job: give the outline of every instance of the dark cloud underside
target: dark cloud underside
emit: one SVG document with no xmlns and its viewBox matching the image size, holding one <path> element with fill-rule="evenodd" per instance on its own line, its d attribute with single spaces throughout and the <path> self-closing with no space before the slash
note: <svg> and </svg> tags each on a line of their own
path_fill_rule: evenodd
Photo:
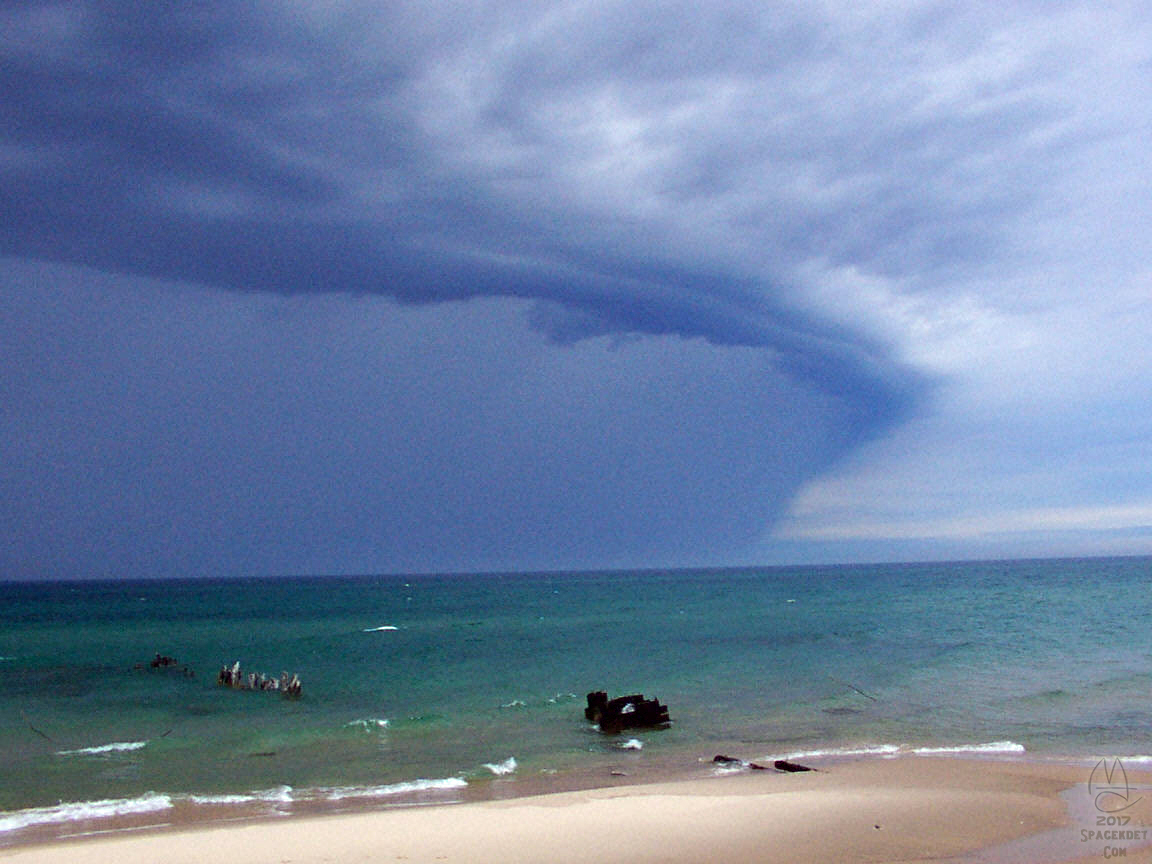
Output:
<svg viewBox="0 0 1152 864">
<path fill-rule="evenodd" d="M 470 4 L 142 3 L 0 3 L 0 244 L 7 301 L 4 421 L 9 432 L 5 520 L 30 540 L 9 565 L 29 569 L 46 551 L 109 537 L 105 569 L 165 559 L 172 568 L 356 569 L 668 562 L 739 557 L 770 526 L 802 485 L 926 406 L 932 383 L 868 323 L 806 301 L 805 280 L 828 269 L 865 275 L 918 297 L 1015 271 L 1023 215 L 1042 193 L 1046 170 L 1075 158 L 1064 135 L 1071 109 L 1029 83 L 1054 73 L 1052 51 L 1006 52 L 1027 10 L 970 12 L 946 3 L 833 11 L 802 4 Z M 57 571 L 82 558 L 60 552 Z"/>
</svg>

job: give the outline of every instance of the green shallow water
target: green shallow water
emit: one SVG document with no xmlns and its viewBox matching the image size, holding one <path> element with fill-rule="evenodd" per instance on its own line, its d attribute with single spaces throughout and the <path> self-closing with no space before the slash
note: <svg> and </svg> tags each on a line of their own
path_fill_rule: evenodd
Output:
<svg viewBox="0 0 1152 864">
<path fill-rule="evenodd" d="M 621 766 L 630 773 L 707 769 L 699 760 L 720 751 L 748 757 L 860 748 L 971 747 L 1008 742 L 1039 756 L 1143 755 L 1152 752 L 1146 733 L 1152 726 L 1152 558 L 1060 561 L 598 573 L 22 584 L 0 582 L 0 810 L 11 815 L 0 829 L 23 830 L 15 813 L 72 802 L 137 799 L 149 795 L 239 795 L 291 787 L 298 800 L 328 796 L 333 788 L 378 789 L 424 779 L 510 786 L 598 775 Z M 671 708 L 673 728 L 608 739 L 591 730 L 582 715 L 584 693 L 593 688 L 657 696 Z M 236 660 L 250 670 L 299 673 L 305 685 L 301 700 L 217 688 L 217 669 Z M 158 652 L 173 655 L 196 676 L 133 668 Z M 642 741 L 643 750 L 616 749 L 632 736 Z M 510 757 L 516 770 L 497 773 Z"/>
</svg>

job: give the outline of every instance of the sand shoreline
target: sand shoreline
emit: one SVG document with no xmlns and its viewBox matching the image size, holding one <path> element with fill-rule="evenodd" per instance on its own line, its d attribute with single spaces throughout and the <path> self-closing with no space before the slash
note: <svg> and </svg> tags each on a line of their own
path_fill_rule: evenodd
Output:
<svg viewBox="0 0 1152 864">
<path fill-rule="evenodd" d="M 233 864 L 381 861 L 540 862 L 909 861 L 927 858 L 962 861 L 1027 861 L 1104 860 L 1108 852 L 1129 861 L 1152 861 L 1148 841 L 1138 838 L 1152 823 L 1152 776 L 1129 771 L 1125 777 L 1134 805 L 1123 812 L 1130 819 L 1120 835 L 1096 824 L 1101 816 L 1088 789 L 1090 767 L 1022 760 L 994 761 L 940 757 L 904 757 L 820 764 L 814 773 L 749 772 L 721 777 L 599 788 L 490 801 L 268 820 L 209 823 L 163 831 L 131 832 L 0 849 L 4 864 L 62 864 L 66 862 L 141 864 L 226 860 Z"/>
</svg>

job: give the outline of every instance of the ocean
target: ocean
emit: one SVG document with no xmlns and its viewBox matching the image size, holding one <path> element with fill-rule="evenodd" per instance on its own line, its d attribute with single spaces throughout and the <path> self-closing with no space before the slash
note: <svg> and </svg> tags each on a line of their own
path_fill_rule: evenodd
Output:
<svg viewBox="0 0 1152 864">
<path fill-rule="evenodd" d="M 1003 758 L 1152 761 L 1152 557 L 997 562 L 612 572 L 17 583 L 0 581 L 0 845 L 208 819 L 278 817 L 297 813 L 480 800 L 547 791 L 711 774 L 716 753 L 746 760 L 941 753 Z M 583 716 L 586 692 L 657 697 L 670 708 L 671 728 L 602 735 Z M 247 672 L 300 675 L 301 698 L 218 686 L 218 670 L 237 662 Z M 174 657 L 176 666 L 151 668 L 156 654 Z"/>
</svg>

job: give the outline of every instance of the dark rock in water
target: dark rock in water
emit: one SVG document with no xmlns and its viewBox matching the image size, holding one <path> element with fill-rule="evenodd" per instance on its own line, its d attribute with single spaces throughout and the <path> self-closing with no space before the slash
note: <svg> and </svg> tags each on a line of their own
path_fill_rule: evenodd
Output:
<svg viewBox="0 0 1152 864">
<path fill-rule="evenodd" d="M 665 728 L 671 723 L 667 708 L 656 699 L 646 699 L 642 694 L 635 694 L 610 700 L 605 691 L 594 691 L 587 694 L 586 719 L 597 724 L 601 732 L 614 735 L 626 729 L 639 728 Z"/>
<path fill-rule="evenodd" d="M 148 669 L 151 670 L 165 670 L 178 672 L 186 677 L 194 677 L 194 672 L 187 666 L 182 664 L 174 657 L 167 655 L 156 653 L 153 659 L 146 664 L 140 663 L 135 664 L 135 669 L 140 670 Z"/>
<path fill-rule="evenodd" d="M 776 770 L 792 773 L 813 771 L 815 769 L 785 760 L 777 760 L 772 764 Z"/>
<path fill-rule="evenodd" d="M 745 762 L 744 760 L 720 754 L 714 757 L 713 762 L 717 764 L 726 765 L 739 765 L 754 770 L 767 770 L 765 766 L 759 764 L 754 762 Z"/>
</svg>

